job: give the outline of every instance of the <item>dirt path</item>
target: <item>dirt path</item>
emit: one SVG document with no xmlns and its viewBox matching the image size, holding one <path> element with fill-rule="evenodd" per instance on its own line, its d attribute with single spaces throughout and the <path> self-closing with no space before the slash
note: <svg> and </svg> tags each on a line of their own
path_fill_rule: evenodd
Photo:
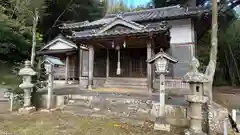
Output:
<svg viewBox="0 0 240 135">
<path fill-rule="evenodd" d="M 0 114 L 0 132 L 13 134 L 20 135 L 179 135 L 183 133 L 182 129 L 174 129 L 170 133 L 162 132 L 153 132 L 151 123 L 146 123 L 142 126 L 138 126 L 130 125 L 126 123 L 122 123 L 116 120 L 105 119 L 99 118 L 81 117 L 74 115 L 67 114 L 60 112 L 54 112 L 50 113 L 36 113 L 29 115 L 19 115 L 9 114 L 10 117 L 2 116 Z"/>
<path fill-rule="evenodd" d="M 213 100 L 218 103 L 226 107 L 230 110 L 234 108 L 240 108 L 240 88 L 224 87 L 216 87 L 218 88 L 214 88 L 213 93 Z"/>
</svg>

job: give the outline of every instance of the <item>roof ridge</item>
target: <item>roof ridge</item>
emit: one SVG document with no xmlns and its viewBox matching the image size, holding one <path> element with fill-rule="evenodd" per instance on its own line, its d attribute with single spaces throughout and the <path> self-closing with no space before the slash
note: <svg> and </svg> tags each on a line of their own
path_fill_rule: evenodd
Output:
<svg viewBox="0 0 240 135">
<path fill-rule="evenodd" d="M 106 16 L 102 18 L 88 23 L 82 24 L 81 25 L 79 24 L 69 25 L 69 28 L 77 28 L 81 27 L 84 28 L 90 26 L 97 26 L 95 27 L 101 26 L 112 21 L 114 18 L 119 16 L 127 20 L 129 19 L 129 20 L 134 22 L 139 21 L 144 21 L 154 19 L 164 19 L 165 17 L 166 21 L 170 15 L 170 17 L 179 16 L 187 16 L 191 17 L 191 15 L 196 15 L 201 12 L 199 11 L 205 12 L 207 8 L 195 6 L 186 6 L 186 7 L 178 5 L 174 5 L 174 6 L 163 7 L 159 8 L 146 9 L 144 10 L 121 13 L 112 14 L 106 15 Z"/>
<path fill-rule="evenodd" d="M 44 57 L 49 58 L 60 59 L 60 58 L 53 56 L 48 55 L 44 55 Z"/>
<path fill-rule="evenodd" d="M 146 27 L 145 26 L 138 23 L 134 22 L 130 20 L 128 20 L 120 16 L 117 16 L 113 18 L 112 21 L 111 21 L 108 23 L 107 23 L 98 29 L 98 31 L 100 31 L 107 27 L 109 24 L 113 23 L 118 20 L 121 20 L 132 25 L 134 25 L 142 29 Z"/>
<path fill-rule="evenodd" d="M 87 23 L 90 21 L 86 20 L 84 21 L 82 21 L 70 23 L 61 23 L 64 25 L 74 24 Z"/>
<path fill-rule="evenodd" d="M 133 11 L 125 12 L 121 13 L 124 17 L 124 15 L 129 15 L 139 13 L 148 12 L 161 10 L 175 8 L 184 8 L 179 5 L 173 5 L 175 6 L 170 6 L 157 8 L 145 9 L 137 11 Z M 113 13 L 115 14 L 110 14 L 105 16 L 104 18 L 111 18 L 119 14 L 119 13 Z"/>
</svg>

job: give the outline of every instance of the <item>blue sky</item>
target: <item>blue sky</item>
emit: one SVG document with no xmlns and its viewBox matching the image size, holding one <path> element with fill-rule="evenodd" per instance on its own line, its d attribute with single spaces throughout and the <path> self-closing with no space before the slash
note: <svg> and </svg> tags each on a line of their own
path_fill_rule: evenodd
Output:
<svg viewBox="0 0 240 135">
<path fill-rule="evenodd" d="M 125 3 L 129 6 L 131 6 L 136 7 L 140 5 L 144 5 L 151 1 L 152 0 L 124 0 Z"/>
</svg>

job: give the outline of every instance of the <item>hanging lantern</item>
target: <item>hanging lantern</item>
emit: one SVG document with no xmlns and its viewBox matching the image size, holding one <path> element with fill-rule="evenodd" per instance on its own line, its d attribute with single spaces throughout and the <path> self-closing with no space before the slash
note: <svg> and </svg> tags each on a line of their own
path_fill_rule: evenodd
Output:
<svg viewBox="0 0 240 135">
<path fill-rule="evenodd" d="M 117 69 L 117 73 L 115 74 L 120 75 L 121 74 L 121 70 L 120 66 L 121 68 L 120 63 L 120 48 L 119 44 L 116 48 L 118 52 L 118 56 Z"/>
<path fill-rule="evenodd" d="M 126 41 L 124 40 L 123 46 L 125 49 L 126 45 Z"/>
<path fill-rule="evenodd" d="M 114 41 L 112 41 L 112 48 L 114 48 Z"/>
</svg>

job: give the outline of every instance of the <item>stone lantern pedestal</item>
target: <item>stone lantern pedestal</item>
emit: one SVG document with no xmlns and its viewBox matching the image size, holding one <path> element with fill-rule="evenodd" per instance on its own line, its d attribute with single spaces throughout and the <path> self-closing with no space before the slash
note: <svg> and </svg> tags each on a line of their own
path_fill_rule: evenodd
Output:
<svg viewBox="0 0 240 135">
<path fill-rule="evenodd" d="M 202 113 L 202 105 L 207 102 L 208 98 L 206 97 L 194 95 L 188 95 L 185 97 L 186 99 L 190 104 L 191 111 L 190 120 L 191 118 L 190 123 L 190 127 L 189 129 L 185 131 L 185 135 L 208 135 L 202 131 L 202 118 L 203 120 Z"/>
<path fill-rule="evenodd" d="M 202 131 L 202 118 L 203 120 L 202 113 L 202 105 L 208 101 L 208 97 L 202 96 L 204 95 L 203 84 L 203 83 L 208 81 L 204 74 L 200 73 L 198 70 L 199 65 L 199 61 L 194 57 L 192 60 L 190 67 L 192 69 L 183 77 L 183 81 L 187 83 L 189 83 L 191 94 L 184 97 L 190 104 L 190 125 L 189 129 L 185 131 L 185 135 L 208 135 Z"/>
<path fill-rule="evenodd" d="M 25 61 L 25 67 L 23 68 L 19 71 L 19 75 L 22 76 L 23 80 L 23 82 L 18 86 L 24 90 L 24 103 L 23 108 L 20 108 L 19 111 L 21 113 L 30 113 L 36 111 L 36 109 L 33 105 L 32 107 L 31 100 L 31 94 L 34 86 L 31 82 L 32 80 L 32 76 L 35 76 L 36 74 L 36 73 L 30 66 L 30 61 Z"/>
</svg>

